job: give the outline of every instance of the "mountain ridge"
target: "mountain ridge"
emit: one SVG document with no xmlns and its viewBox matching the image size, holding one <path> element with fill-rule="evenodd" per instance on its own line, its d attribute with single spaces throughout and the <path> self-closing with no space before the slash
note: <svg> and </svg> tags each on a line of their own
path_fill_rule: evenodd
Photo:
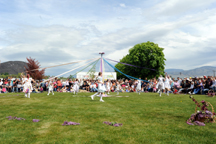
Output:
<svg viewBox="0 0 216 144">
<path fill-rule="evenodd" d="M 214 76 L 214 74 L 216 75 L 216 67 L 212 66 L 204 66 L 196 68 L 190 70 L 176 69 L 165 69 L 165 73 L 166 72 L 173 77 L 193 77 L 197 76 L 199 77 L 204 75 L 209 76 Z M 17 74 L 25 71 L 25 68 L 23 67 L 27 66 L 27 63 L 22 61 L 8 61 L 6 62 L 0 63 L 0 74 L 2 73 Z M 213 72 L 214 70 L 215 72 Z"/>
<path fill-rule="evenodd" d="M 166 72 L 170 75 L 174 77 L 198 77 L 206 75 L 207 76 L 215 76 L 216 74 L 216 67 L 212 66 L 204 66 L 196 68 L 190 70 L 176 69 L 165 69 L 165 73 Z"/>
<path fill-rule="evenodd" d="M 25 71 L 25 68 L 23 67 L 27 66 L 27 63 L 22 61 L 6 61 L 8 62 L 4 62 L 0 64 L 0 74 L 3 73 L 13 74 L 17 74 Z"/>
</svg>

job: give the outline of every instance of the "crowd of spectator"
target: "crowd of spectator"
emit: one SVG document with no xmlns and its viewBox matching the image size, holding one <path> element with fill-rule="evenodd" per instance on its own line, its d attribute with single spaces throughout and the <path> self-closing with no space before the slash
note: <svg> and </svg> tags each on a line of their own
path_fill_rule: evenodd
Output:
<svg viewBox="0 0 216 144">
<path fill-rule="evenodd" d="M 185 78 L 176 78 L 178 79 L 171 78 L 170 83 L 171 89 L 170 93 L 174 93 L 185 94 L 189 93 L 198 94 L 207 94 L 210 89 L 214 91 L 216 91 L 216 78 L 211 76 L 201 76 L 203 77 Z M 22 92 L 23 90 L 23 85 L 21 79 L 16 78 L 18 79 L 0 79 L 0 93 L 15 92 Z M 111 80 L 110 83 L 110 89 L 111 93 L 116 91 L 117 82 L 119 82 L 120 86 L 120 92 L 136 92 L 137 80 L 119 79 L 121 80 Z M 61 80 L 56 78 L 52 82 L 54 86 L 54 91 L 59 92 L 73 92 L 73 85 L 75 81 L 76 80 L 69 79 L 65 80 Z M 80 80 L 79 81 L 79 86 L 80 90 L 83 90 L 87 92 L 97 92 L 97 90 L 98 84 L 96 80 L 82 79 Z M 146 77 L 146 81 L 141 83 L 142 92 L 157 92 L 156 86 L 157 84 L 157 79 L 155 78 L 149 80 L 148 81 Z M 48 82 L 43 82 L 43 80 L 39 81 L 36 80 L 34 83 L 32 80 L 33 92 L 36 93 L 40 93 L 48 90 Z M 109 81 L 105 81 L 105 86 L 106 84 Z"/>
</svg>

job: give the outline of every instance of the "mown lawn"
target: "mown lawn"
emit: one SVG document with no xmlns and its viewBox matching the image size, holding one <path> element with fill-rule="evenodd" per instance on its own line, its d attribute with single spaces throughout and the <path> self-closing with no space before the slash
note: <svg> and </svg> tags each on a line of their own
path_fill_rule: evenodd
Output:
<svg viewBox="0 0 216 144">
<path fill-rule="evenodd" d="M 174 95 L 166 96 L 165 94 L 161 97 L 154 93 L 143 93 L 139 95 L 135 93 L 120 93 L 120 97 L 115 97 L 117 93 L 112 93 L 113 96 L 104 98 L 105 102 L 99 102 L 99 97 L 96 97 L 93 102 L 90 98 L 91 93 L 80 93 L 75 96 L 70 93 L 57 93 L 53 96 L 47 96 L 45 92 L 40 94 L 32 94 L 31 99 L 25 98 L 22 95 L 18 96 L 13 96 L 17 94 L 0 94 L 0 143 L 4 144 L 13 143 L 17 144 L 18 143 L 71 143 L 109 143 L 113 144 L 120 143 L 166 143 L 164 144 L 173 143 L 203 143 L 216 143 L 216 123 L 209 123 L 202 127 L 200 126 L 191 126 L 186 124 L 186 121 L 195 110 L 195 105 L 193 101 L 189 99 L 189 95 Z M 216 98 L 210 98 L 203 95 L 194 95 L 195 99 L 199 101 L 204 100 L 211 102 L 216 109 Z M 123 123 L 123 127 L 113 127 L 102 123 L 105 121 L 109 121 Z M 25 118 L 25 121 L 11 120 L 6 119 L 7 116 L 15 116 Z M 80 123 L 80 125 L 61 126 L 64 121 L 71 121 Z M 39 123 L 33 123 L 31 119 L 40 119 Z"/>
</svg>

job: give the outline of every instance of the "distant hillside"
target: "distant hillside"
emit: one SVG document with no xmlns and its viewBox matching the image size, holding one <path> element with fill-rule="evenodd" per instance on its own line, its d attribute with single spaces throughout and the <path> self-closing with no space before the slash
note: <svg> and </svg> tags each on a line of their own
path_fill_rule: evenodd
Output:
<svg viewBox="0 0 216 144">
<path fill-rule="evenodd" d="M 181 72 L 185 70 L 182 69 L 166 69 L 165 72 L 170 73 L 177 72 Z"/>
<path fill-rule="evenodd" d="M 20 73 L 25 71 L 25 70 L 24 66 L 28 65 L 24 62 L 20 61 L 9 61 L 7 62 L 1 63 L 0 66 L 0 73 L 16 74 Z"/>
<path fill-rule="evenodd" d="M 216 72 L 216 67 L 208 66 L 202 66 L 204 67 L 197 68 L 190 70 L 182 70 L 182 71 L 178 69 L 169 69 L 165 70 L 167 73 L 173 77 L 198 77 L 206 75 L 207 76 L 214 76 L 214 75 L 213 71 L 215 70 Z"/>
</svg>

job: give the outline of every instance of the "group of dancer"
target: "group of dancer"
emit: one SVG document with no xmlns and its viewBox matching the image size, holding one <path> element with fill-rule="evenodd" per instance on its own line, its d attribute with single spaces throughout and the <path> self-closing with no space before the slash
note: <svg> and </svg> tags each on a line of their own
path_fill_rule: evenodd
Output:
<svg viewBox="0 0 216 144">
<path fill-rule="evenodd" d="M 165 77 L 165 78 L 160 75 L 159 79 L 158 77 L 158 82 L 156 86 L 156 87 L 158 90 L 159 95 L 160 97 L 164 90 L 164 93 L 167 93 L 167 96 L 169 96 L 169 92 L 171 88 L 170 83 L 172 81 L 170 77 L 169 78 L 169 74 L 168 76 L 166 72 Z"/>
<path fill-rule="evenodd" d="M 35 79 L 32 79 L 28 73 L 26 76 L 22 73 L 21 76 L 22 77 L 21 80 L 22 78 L 21 84 L 22 82 L 24 95 L 26 98 L 30 98 L 30 94 L 32 93 L 33 89 L 32 83 L 37 83 L 33 80 Z M 48 80 L 47 82 L 48 94 L 47 92 L 48 97 L 50 94 L 51 92 L 53 96 L 54 94 L 54 84 L 52 80 Z M 76 81 L 75 80 L 74 84 L 72 88 L 75 95 L 76 94 L 79 92 L 79 82 L 77 78 Z"/>
<path fill-rule="evenodd" d="M 99 72 L 97 80 L 98 86 L 98 90 L 96 94 L 91 95 L 91 99 L 94 100 L 94 96 L 99 95 L 100 99 L 99 101 L 104 103 L 103 96 L 106 96 L 105 92 L 107 92 L 108 95 L 112 84 L 110 80 L 108 80 L 105 84 L 102 77 L 102 72 Z M 158 79 L 158 82 L 156 86 L 156 87 L 158 90 L 159 95 L 160 97 L 163 92 L 166 92 L 169 97 L 169 92 L 171 88 L 170 84 L 171 80 L 171 78 L 167 74 L 167 72 L 165 77 L 164 79 L 161 75 Z M 23 92 L 25 93 L 25 97 L 30 98 L 30 95 L 33 89 L 32 87 L 32 83 L 36 82 L 31 78 L 29 74 L 25 75 L 27 76 L 23 75 L 22 76 Z M 54 94 L 54 85 L 52 80 L 48 80 L 47 85 L 48 90 L 48 94 L 46 95 L 50 95 L 51 92 L 53 96 Z M 136 87 L 136 91 L 140 96 L 142 82 L 140 77 L 139 79 L 135 81 Z M 73 83 L 73 87 L 72 87 L 74 94 L 77 94 L 79 91 L 79 82 L 77 78 L 76 81 Z M 117 96 L 121 90 L 121 86 L 118 81 L 116 87 Z"/>
<path fill-rule="evenodd" d="M 33 89 L 32 86 L 32 82 L 35 82 L 30 76 L 28 73 L 27 76 L 26 76 L 22 74 L 21 77 L 22 77 L 23 91 L 25 93 L 25 97 L 28 98 L 30 98 L 30 95 Z"/>
</svg>

